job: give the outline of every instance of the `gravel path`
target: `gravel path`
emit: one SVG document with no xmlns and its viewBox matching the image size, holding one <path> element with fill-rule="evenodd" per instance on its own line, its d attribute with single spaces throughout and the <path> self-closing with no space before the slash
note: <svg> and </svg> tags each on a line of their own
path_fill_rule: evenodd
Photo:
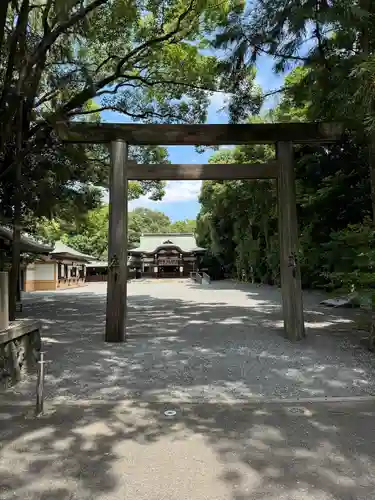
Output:
<svg viewBox="0 0 375 500">
<path fill-rule="evenodd" d="M 34 390 L 35 380 L 1 396 L 0 413 L 0 499 L 6 500 L 371 500 L 375 497 L 375 450 L 372 437 L 375 431 L 374 398 L 361 401 L 290 402 L 287 398 L 366 396 L 375 391 L 375 360 L 361 345 L 353 329 L 355 311 L 328 310 L 318 306 L 319 297 L 306 293 L 305 303 L 308 338 L 299 344 L 292 344 L 283 338 L 279 290 L 270 287 L 240 286 L 230 282 L 201 286 L 185 281 L 158 281 L 129 283 L 129 342 L 120 345 L 104 344 L 105 285 L 97 284 L 70 291 L 28 294 L 25 298 L 24 315 L 43 319 L 46 356 L 49 361 L 46 383 L 47 397 L 44 416 L 34 419 L 30 404 L 15 416 L 20 401 L 28 401 Z M 252 403 L 252 397 L 285 398 L 282 403 Z M 165 409 L 174 409 L 177 415 L 167 419 Z"/>
<path fill-rule="evenodd" d="M 250 398 L 295 398 L 359 396 L 375 394 L 375 358 L 362 347 L 357 338 L 349 333 L 353 325 L 353 311 L 331 310 L 319 306 L 319 297 L 310 293 L 305 296 L 306 320 L 308 339 L 294 345 L 283 338 L 279 289 L 237 284 L 227 281 L 203 286 L 187 281 L 167 281 L 142 281 L 129 283 L 129 310 L 128 331 L 130 338 L 126 344 L 107 344 L 103 342 L 106 285 L 101 283 L 74 290 L 45 293 L 25 294 L 23 315 L 42 319 L 46 358 L 52 362 L 47 367 L 46 390 L 49 400 L 59 401 L 67 398 L 116 401 L 128 398 L 151 401 L 222 402 L 246 401 Z M 25 384 L 17 387 L 16 394 L 26 394 L 35 388 Z"/>
<path fill-rule="evenodd" d="M 165 405 L 159 403 L 123 402 L 70 402 L 58 405 L 42 418 L 19 418 L 0 424 L 0 500 L 373 500 L 375 488 L 375 449 L 372 437 L 375 431 L 374 403 L 326 403 L 292 407 L 266 404 L 262 405 L 205 403 L 175 405 L 176 419 L 164 418 Z"/>
</svg>

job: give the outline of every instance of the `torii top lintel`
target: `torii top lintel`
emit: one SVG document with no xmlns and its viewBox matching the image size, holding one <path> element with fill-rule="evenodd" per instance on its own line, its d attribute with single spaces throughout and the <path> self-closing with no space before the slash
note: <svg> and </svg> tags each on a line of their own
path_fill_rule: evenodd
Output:
<svg viewBox="0 0 375 500">
<path fill-rule="evenodd" d="M 132 145 L 159 145 L 163 146 L 176 145 L 210 146 L 221 145 L 262 144 L 281 142 L 291 142 L 299 144 L 318 143 L 331 143 L 340 139 L 344 133 L 345 127 L 339 123 L 326 123 L 320 122 L 310 123 L 302 122 L 280 123 L 254 124 L 176 124 L 171 125 L 157 124 L 137 124 L 103 123 L 99 124 L 72 122 L 68 123 L 58 122 L 55 127 L 58 134 L 63 142 L 88 143 L 109 143 L 116 140 L 123 140 Z"/>
</svg>

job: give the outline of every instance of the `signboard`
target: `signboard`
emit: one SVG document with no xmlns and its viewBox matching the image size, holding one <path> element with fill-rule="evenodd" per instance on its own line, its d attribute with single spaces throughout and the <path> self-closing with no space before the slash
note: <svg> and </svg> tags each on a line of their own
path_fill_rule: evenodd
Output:
<svg viewBox="0 0 375 500">
<path fill-rule="evenodd" d="M 170 257 L 163 257 L 158 259 L 158 265 L 161 266 L 178 266 L 179 264 L 179 260 L 178 258 Z"/>
</svg>

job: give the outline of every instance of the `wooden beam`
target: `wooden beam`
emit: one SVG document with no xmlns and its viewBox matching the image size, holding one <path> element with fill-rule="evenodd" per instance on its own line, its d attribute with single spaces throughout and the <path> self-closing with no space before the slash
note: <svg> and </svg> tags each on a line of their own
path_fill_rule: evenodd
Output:
<svg viewBox="0 0 375 500">
<path fill-rule="evenodd" d="M 340 139 L 344 131 L 343 125 L 338 123 L 304 123 L 300 122 L 288 123 L 244 124 L 215 124 L 181 125 L 135 124 L 125 124 L 107 123 L 97 124 L 72 122 L 68 123 L 58 122 L 55 126 L 57 132 L 63 141 L 89 143 L 109 143 L 120 138 L 129 144 L 144 145 L 226 145 L 274 143 L 278 141 L 292 141 L 296 143 L 317 143 L 334 142 Z"/>
<path fill-rule="evenodd" d="M 287 338 L 291 340 L 301 340 L 305 335 L 300 267 L 298 259 L 298 238 L 295 181 L 294 175 L 293 156 L 293 146 L 291 142 L 285 143 L 277 143 L 277 155 L 279 162 L 278 195 L 280 252 L 280 266 L 282 299 L 284 322 L 284 328 Z"/>
<path fill-rule="evenodd" d="M 111 164 L 109 188 L 109 237 L 107 299 L 106 321 L 105 342 L 121 342 L 125 341 L 126 311 L 127 271 L 127 188 L 126 163 L 128 152 L 128 144 L 121 140 L 117 140 L 112 143 L 111 152 Z"/>
<path fill-rule="evenodd" d="M 136 164 L 128 165 L 128 180 L 215 180 L 256 179 L 262 179 L 277 178 L 278 174 L 278 163 L 275 161 L 270 161 L 266 163 L 248 164 L 148 164 Z"/>
</svg>

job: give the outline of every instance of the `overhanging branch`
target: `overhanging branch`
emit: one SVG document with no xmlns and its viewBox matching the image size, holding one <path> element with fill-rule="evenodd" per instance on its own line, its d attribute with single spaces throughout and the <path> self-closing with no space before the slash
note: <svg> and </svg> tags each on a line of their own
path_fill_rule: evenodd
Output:
<svg viewBox="0 0 375 500">
<path fill-rule="evenodd" d="M 126 111 L 122 108 L 118 106 L 113 105 L 107 105 L 109 106 L 104 106 L 100 108 L 86 111 L 74 111 L 68 114 L 69 117 L 76 116 L 93 115 L 91 114 L 99 113 L 105 111 L 114 111 L 128 116 L 135 119 L 142 119 L 150 117 L 165 118 L 176 118 L 174 119 L 180 118 L 172 113 L 159 113 L 156 111 L 146 111 L 143 113 L 133 113 L 129 111 Z"/>
<path fill-rule="evenodd" d="M 104 78 L 95 84 L 85 88 L 64 105 L 49 118 L 48 123 L 40 124 L 35 125 L 30 132 L 30 136 L 34 134 L 44 126 L 49 126 L 63 117 L 68 115 L 70 111 L 81 106 L 90 99 L 95 97 L 98 91 L 111 84 L 121 76 L 122 69 L 124 65 L 141 52 L 163 42 L 167 41 L 180 31 L 182 21 L 191 13 L 196 2 L 196 0 L 191 0 L 189 5 L 179 17 L 174 28 L 169 32 L 149 40 L 143 43 L 131 51 L 119 61 L 115 72 L 111 75 Z M 96 2 L 106 3 L 104 2 L 108 0 L 96 0 Z"/>
</svg>

